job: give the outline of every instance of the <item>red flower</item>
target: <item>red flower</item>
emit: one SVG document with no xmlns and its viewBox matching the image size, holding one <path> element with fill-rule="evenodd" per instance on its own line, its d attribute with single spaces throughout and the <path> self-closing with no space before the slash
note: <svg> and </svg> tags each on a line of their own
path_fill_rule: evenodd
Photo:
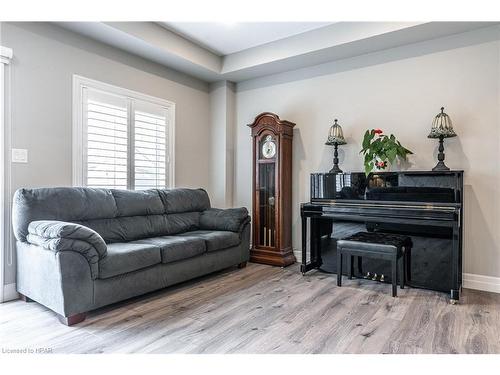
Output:
<svg viewBox="0 0 500 375">
<path fill-rule="evenodd" d="M 383 133 L 384 132 L 380 129 L 376 129 L 375 128 L 374 133 L 379 135 Z"/>
</svg>

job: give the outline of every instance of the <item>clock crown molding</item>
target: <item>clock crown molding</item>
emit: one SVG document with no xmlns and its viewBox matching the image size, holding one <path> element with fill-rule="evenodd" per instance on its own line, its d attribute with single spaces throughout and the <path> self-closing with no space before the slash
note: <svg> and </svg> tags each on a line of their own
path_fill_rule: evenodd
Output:
<svg viewBox="0 0 500 375">
<path fill-rule="evenodd" d="M 252 129 L 252 137 L 259 134 L 266 129 L 269 130 L 291 136 L 293 132 L 293 128 L 296 124 L 292 122 L 285 120 L 281 120 L 278 115 L 270 112 L 264 112 L 258 115 L 257 115 L 253 123 L 247 125 Z"/>
</svg>

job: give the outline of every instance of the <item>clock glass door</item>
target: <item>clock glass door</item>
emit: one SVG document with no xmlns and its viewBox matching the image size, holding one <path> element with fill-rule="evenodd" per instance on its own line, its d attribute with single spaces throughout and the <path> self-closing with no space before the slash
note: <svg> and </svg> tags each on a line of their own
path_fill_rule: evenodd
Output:
<svg viewBox="0 0 500 375">
<path fill-rule="evenodd" d="M 259 169 L 260 197 L 259 195 L 260 231 L 260 246 L 275 247 L 275 241 L 274 239 L 275 235 L 275 163 L 261 163 Z"/>
<path fill-rule="evenodd" d="M 259 205 L 259 235 L 258 241 L 260 246 L 269 247 L 276 247 L 275 237 L 276 233 L 275 189 L 276 173 L 276 161 L 275 157 L 276 153 L 276 142 L 270 134 L 262 138 L 260 145 L 260 156 L 258 162 L 258 175 L 259 195 L 258 199 Z"/>
</svg>

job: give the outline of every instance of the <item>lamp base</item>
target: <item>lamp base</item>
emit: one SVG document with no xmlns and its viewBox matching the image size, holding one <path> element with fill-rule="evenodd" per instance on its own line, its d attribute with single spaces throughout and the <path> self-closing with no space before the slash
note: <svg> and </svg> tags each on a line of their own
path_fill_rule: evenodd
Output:
<svg viewBox="0 0 500 375">
<path fill-rule="evenodd" d="M 449 171 L 450 169 L 444 163 L 445 158 L 444 147 L 444 136 L 441 135 L 439 138 L 439 143 L 438 152 L 439 150 L 438 157 L 438 162 L 436 165 L 432 170 L 435 171 Z"/>
<path fill-rule="evenodd" d="M 444 162 L 445 161 L 439 161 L 433 169 L 432 167 L 432 171 L 448 171 L 451 169 L 445 165 Z"/>
<path fill-rule="evenodd" d="M 343 173 L 343 172 L 339 167 L 338 165 L 334 165 L 332 169 L 328 172 L 331 173 Z"/>
<path fill-rule="evenodd" d="M 339 167 L 338 165 L 339 161 L 338 156 L 338 144 L 336 143 L 334 143 L 334 151 L 333 168 L 328 172 L 331 173 L 342 173 L 342 171 Z"/>
</svg>

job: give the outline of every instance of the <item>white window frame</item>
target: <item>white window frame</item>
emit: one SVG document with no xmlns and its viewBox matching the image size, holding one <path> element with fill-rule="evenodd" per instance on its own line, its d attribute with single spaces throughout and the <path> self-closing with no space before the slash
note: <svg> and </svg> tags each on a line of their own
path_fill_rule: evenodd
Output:
<svg viewBox="0 0 500 375">
<path fill-rule="evenodd" d="M 134 99 L 159 105 L 166 108 L 167 116 L 166 120 L 167 132 L 166 169 L 168 173 L 166 180 L 166 188 L 173 188 L 175 185 L 175 103 L 170 101 L 158 98 L 120 87 L 98 81 L 77 75 L 73 75 L 73 134 L 72 157 L 73 166 L 72 171 L 72 180 L 73 186 L 86 186 L 86 170 L 87 170 L 85 153 L 86 145 L 86 131 L 83 108 L 84 96 L 85 88 L 93 89 L 127 98 L 128 102 L 129 124 L 129 129 L 134 126 L 134 112 L 132 107 Z M 133 172 L 133 156 L 131 152 L 128 156 L 130 162 L 128 166 L 128 183 L 130 187 L 131 175 Z M 130 137 L 134 136 L 133 132 L 130 132 Z"/>
</svg>

